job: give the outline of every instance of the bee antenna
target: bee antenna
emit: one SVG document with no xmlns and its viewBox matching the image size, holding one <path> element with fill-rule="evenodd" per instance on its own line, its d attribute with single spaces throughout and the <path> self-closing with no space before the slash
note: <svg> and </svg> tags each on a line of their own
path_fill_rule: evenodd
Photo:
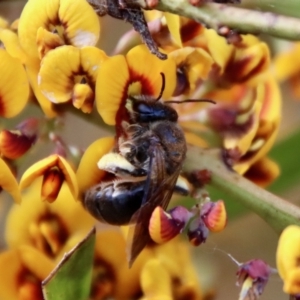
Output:
<svg viewBox="0 0 300 300">
<path fill-rule="evenodd" d="M 160 74 L 162 78 L 162 84 L 159 96 L 155 99 L 155 103 L 156 102 L 160 100 L 165 89 L 165 77 L 164 73 L 161 72 Z"/>
<path fill-rule="evenodd" d="M 192 102 L 196 103 L 197 102 L 205 102 L 215 104 L 217 103 L 213 100 L 209 99 L 187 99 L 185 100 L 172 100 L 164 101 L 164 103 L 171 103 L 178 104 Z"/>
</svg>

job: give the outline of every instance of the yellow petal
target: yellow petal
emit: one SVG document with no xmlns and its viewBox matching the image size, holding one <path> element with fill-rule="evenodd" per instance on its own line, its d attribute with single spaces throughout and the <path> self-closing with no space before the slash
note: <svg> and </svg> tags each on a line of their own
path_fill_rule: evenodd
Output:
<svg viewBox="0 0 300 300">
<path fill-rule="evenodd" d="M 131 82 L 140 81 L 142 90 L 141 91 L 141 95 L 147 95 L 152 96 L 156 98 L 160 93 L 162 85 L 162 78 L 160 73 L 164 74 L 166 79 L 165 88 L 162 97 L 164 99 L 169 99 L 172 95 L 175 89 L 176 83 L 176 66 L 174 60 L 170 57 L 165 60 L 160 60 L 155 56 L 150 53 L 146 46 L 142 45 L 135 47 L 129 51 L 126 57 L 130 72 L 130 78 Z"/>
<path fill-rule="evenodd" d="M 141 275 L 141 284 L 142 290 L 144 294 L 144 299 L 151 300 L 169 300 L 173 299 L 172 294 L 171 284 L 171 280 L 170 276 L 166 270 L 161 264 L 159 260 L 155 259 L 152 259 L 147 262 L 142 270 Z M 156 279 L 159 278 L 159 280 Z"/>
<path fill-rule="evenodd" d="M 296 268 L 299 268 L 300 248 L 300 227 L 295 225 L 290 225 L 283 230 L 279 239 L 277 248 L 276 257 L 276 263 L 279 275 L 285 281 L 288 277 L 291 271 L 292 271 Z"/>
<path fill-rule="evenodd" d="M 51 51 L 44 57 L 42 61 L 41 66 L 39 73 L 39 86 L 42 92 L 51 102 L 56 103 L 62 103 L 71 100 L 73 91 L 74 81 L 75 74 L 80 70 L 80 49 L 76 48 L 72 46 L 62 46 Z"/>
<path fill-rule="evenodd" d="M 184 48 L 172 51 L 169 55 L 175 60 L 177 67 L 182 69 L 188 80 L 189 85 L 190 89 L 188 91 L 189 93 L 194 91 L 196 85 L 199 81 L 199 79 L 205 80 L 211 70 L 213 64 L 213 60 L 209 54 L 205 51 L 203 49 L 190 47 L 184 47 Z"/>
<path fill-rule="evenodd" d="M 294 269 L 290 271 L 287 277 L 284 281 L 284 285 L 283 289 L 285 293 L 292 295 L 299 295 L 300 291 L 300 285 L 299 281 L 300 275 L 300 269 L 299 267 L 296 269 Z"/>
<path fill-rule="evenodd" d="M 73 90 L 72 101 L 75 108 L 80 109 L 85 113 L 89 113 L 91 112 L 93 108 L 94 98 L 94 94 L 91 88 L 88 84 L 84 84 L 76 83 Z"/>
<path fill-rule="evenodd" d="M 202 138 L 194 133 L 190 132 L 185 132 L 186 143 L 187 142 L 189 144 L 194 145 L 201 148 L 205 148 L 208 147 L 208 143 Z"/>
<path fill-rule="evenodd" d="M 0 18 L 0 28 L 7 28 L 9 23 L 8 22 L 8 21 L 1 17 Z"/>
<path fill-rule="evenodd" d="M 278 131 L 281 117 L 281 96 L 278 84 L 273 77 L 268 74 L 266 76 L 265 82 L 262 82 L 258 87 L 259 94 L 263 95 L 262 96 L 263 105 L 259 117 L 259 121 L 257 130 L 256 134 L 248 151 L 245 155 L 247 159 L 244 159 L 235 165 L 235 170 L 242 174 L 253 164 L 254 164 L 267 154 L 273 145 L 277 136 Z"/>
<path fill-rule="evenodd" d="M 80 198 L 84 192 L 89 188 L 98 183 L 105 173 L 104 171 L 99 169 L 97 165 L 98 162 L 101 157 L 111 151 L 114 144 L 114 137 L 105 137 L 107 138 L 102 138 L 96 141 L 90 145 L 84 153 L 82 157 L 76 173 L 79 188 Z M 89 176 L 85 175 L 89 173 Z"/>
<path fill-rule="evenodd" d="M 9 118 L 13 117 L 17 115 L 23 110 L 27 103 L 29 95 L 29 83 L 27 78 L 26 73 L 21 63 L 18 59 L 12 57 L 4 50 L 0 48 L 0 68 L 1 72 L 0 93 L 0 116 L 3 117 Z"/>
<path fill-rule="evenodd" d="M 2 299 L 19 300 L 18 293 L 18 281 L 17 279 L 21 272 L 23 268 L 17 250 L 8 250 L 0 254 L 0 297 Z"/>
<path fill-rule="evenodd" d="M 128 67 L 125 57 L 120 55 L 109 58 L 102 64 L 97 80 L 96 85 L 96 101 L 97 109 L 104 122 L 110 125 L 114 125 L 116 122 L 116 115 L 122 102 L 124 105 L 127 98 L 127 91 L 128 85 L 130 78 Z M 116 76 L 115 70 L 118 70 L 118 76 Z"/>
<path fill-rule="evenodd" d="M 56 31 L 59 35 L 65 39 L 67 43 L 79 47 L 91 45 L 95 45 L 99 37 L 100 27 L 98 17 L 90 5 L 84 0 L 70 1 L 72 0 L 54 0 L 50 2 L 37 0 L 29 0 L 25 6 L 21 15 L 18 30 L 20 42 L 26 53 L 32 57 L 37 58 L 39 57 L 36 41 L 37 36 L 37 32 L 40 27 L 47 29 L 50 31 Z"/>
<path fill-rule="evenodd" d="M 44 95 L 53 103 L 59 103 L 66 102 L 70 100 L 79 101 L 76 105 L 76 107 L 81 107 L 82 103 L 85 99 L 78 100 L 79 95 L 73 95 L 74 91 L 73 91 L 75 83 L 81 83 L 83 77 L 87 82 L 83 83 L 94 87 L 101 63 L 107 58 L 106 54 L 101 50 L 95 47 L 86 47 L 79 49 L 72 46 L 63 46 L 50 51 L 43 59 L 39 74 L 39 86 Z M 88 101 L 92 101 L 94 99 L 93 94 Z"/>
<path fill-rule="evenodd" d="M 23 245 L 18 248 L 20 258 L 23 265 L 30 271 L 39 279 L 42 281 L 43 280 L 47 277 L 54 268 L 55 266 L 54 262 L 41 252 L 34 248 L 30 246 Z"/>
<path fill-rule="evenodd" d="M 51 118 L 56 117 L 57 113 L 53 104 L 50 100 L 45 97 L 41 91 L 39 86 L 38 85 L 38 75 L 40 68 L 40 63 L 38 59 L 28 59 L 26 63 L 26 70 L 30 84 L 31 87 L 38 102 L 46 117 Z"/>
<path fill-rule="evenodd" d="M 172 36 L 174 40 L 174 42 L 178 47 L 182 48 L 181 34 L 180 31 L 180 18 L 178 15 L 165 12 L 164 15 L 166 19 L 167 25 Z"/>
<path fill-rule="evenodd" d="M 228 74 L 234 83 L 235 82 L 247 81 L 253 83 L 258 81 L 253 80 L 259 80 L 260 75 L 267 70 L 270 64 L 270 54 L 269 47 L 265 43 L 259 42 L 261 43 L 245 48 L 247 49 L 238 49 L 235 54 L 234 61 L 230 63 L 229 68 L 229 72 L 232 74 Z"/>
<path fill-rule="evenodd" d="M 67 161 L 62 157 L 58 155 L 54 154 L 36 163 L 26 170 L 22 177 L 20 181 L 20 189 L 22 190 L 29 186 L 37 177 L 42 176 L 45 172 L 53 167 L 59 168 L 62 172 L 64 176 L 66 182 L 74 198 L 77 198 L 78 194 L 78 187 L 75 173 Z"/>
<path fill-rule="evenodd" d="M 90 46 L 95 46 L 99 38 L 100 32 L 100 26 L 99 19 L 97 15 L 94 10 L 88 2 L 84 0 L 78 0 L 74 2 L 73 0 L 60 0 L 59 17 L 62 24 L 67 24 L 65 30 L 65 34 L 67 38 L 71 44 L 77 47 Z"/>
<path fill-rule="evenodd" d="M 40 190 L 43 178 L 39 178 L 27 189 L 23 195 L 22 205 L 14 205 L 10 210 L 7 217 L 5 231 L 5 239 L 10 248 L 14 248 L 20 245 L 31 245 L 42 250 L 39 243 L 41 241 L 48 246 L 46 247 L 48 256 L 49 249 L 53 244 L 53 239 L 58 239 L 58 242 L 64 243 L 73 233 L 86 235 L 95 222 L 93 218 L 85 211 L 80 202 L 75 201 L 66 183 L 62 185 L 61 190 L 55 202 L 51 203 L 41 201 Z M 48 222 L 48 226 L 52 226 L 52 236 L 49 237 L 42 226 Z M 66 251 L 71 249 L 66 246 L 65 246 Z M 53 252 L 52 255 L 57 253 Z M 60 251 L 60 249 L 55 250 Z"/>
<path fill-rule="evenodd" d="M 4 30 L 0 30 L 0 40 L 3 44 L 7 52 L 13 57 L 18 59 L 23 63 L 25 63 L 27 59 L 27 55 L 26 54 L 20 45 L 19 40 L 19 39 L 16 33 L 8 29 L 2 29 Z"/>
<path fill-rule="evenodd" d="M 300 43 L 293 43 L 291 49 L 285 52 L 280 52 L 274 59 L 274 63 L 275 75 L 278 80 L 281 81 L 287 80 L 288 78 L 292 77 L 298 73 L 299 73 L 300 67 L 300 59 L 299 55 L 300 47 Z"/>
<path fill-rule="evenodd" d="M 57 47 L 64 45 L 64 41 L 63 40 L 58 34 L 50 32 L 41 26 L 37 31 L 36 41 L 38 49 L 39 57 L 41 59 L 51 50 L 56 48 Z"/>
<path fill-rule="evenodd" d="M 218 35 L 215 30 L 211 29 L 207 30 L 205 30 L 205 35 L 207 39 L 207 46 L 211 55 L 216 63 L 220 68 L 222 73 L 232 55 L 234 50 L 234 46 L 227 43 L 226 39 Z"/>
<path fill-rule="evenodd" d="M 50 2 L 45 1 L 31 0 L 26 3 L 26 4 L 22 12 L 19 23 L 18 29 L 18 33 L 21 45 L 27 54 L 35 58 L 38 58 L 38 54 L 36 42 L 36 38 L 37 30 L 41 27 L 46 27 L 50 25 L 52 20 L 56 20 L 59 7 L 60 0 L 54 0 Z"/>
<path fill-rule="evenodd" d="M 80 57 L 81 65 L 83 70 L 91 79 L 93 83 L 94 85 L 95 83 L 98 75 L 99 69 L 100 69 L 102 64 L 108 57 L 105 52 L 100 49 L 96 47 L 86 46 L 87 47 L 83 47 L 80 51 Z"/>
<path fill-rule="evenodd" d="M 242 175 L 245 177 L 261 187 L 265 187 L 272 183 L 279 175 L 280 173 L 280 169 L 277 163 L 273 161 L 269 158 L 267 157 L 263 157 L 255 163 L 251 165 L 249 169 Z"/>
<path fill-rule="evenodd" d="M 8 192 L 13 198 L 16 203 L 20 203 L 21 201 L 21 195 L 19 187 L 15 177 L 14 176 L 9 168 L 4 161 L 0 158 L 0 188 Z"/>
</svg>

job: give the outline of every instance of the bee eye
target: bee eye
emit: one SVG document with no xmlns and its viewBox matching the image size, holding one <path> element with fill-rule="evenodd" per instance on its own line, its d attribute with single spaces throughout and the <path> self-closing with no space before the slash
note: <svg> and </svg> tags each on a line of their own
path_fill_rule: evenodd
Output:
<svg viewBox="0 0 300 300">
<path fill-rule="evenodd" d="M 146 161 L 148 157 L 147 153 L 146 153 L 145 149 L 139 149 L 136 155 L 136 159 L 141 163 Z"/>
</svg>

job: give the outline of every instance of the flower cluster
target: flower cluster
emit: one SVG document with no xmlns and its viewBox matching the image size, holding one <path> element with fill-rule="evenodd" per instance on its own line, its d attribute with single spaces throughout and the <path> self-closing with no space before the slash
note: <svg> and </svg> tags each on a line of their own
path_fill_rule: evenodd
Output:
<svg viewBox="0 0 300 300">
<path fill-rule="evenodd" d="M 134 143 L 139 137 L 153 129 L 152 119 L 156 102 L 178 114 L 166 117 L 163 108 L 156 121 L 174 123 L 173 128 L 183 128 L 184 152 L 187 144 L 202 147 L 219 147 L 225 149 L 230 167 L 261 186 L 265 186 L 274 180 L 279 172 L 277 165 L 266 156 L 274 142 L 279 127 L 281 98 L 277 83 L 270 71 L 270 55 L 267 45 L 254 36 L 245 35 L 233 44 L 229 44 L 223 37 L 193 21 L 168 14 L 150 13 L 146 16 L 160 28 L 152 35 L 154 41 L 169 58 L 162 60 L 151 54 L 145 45 L 135 45 L 136 37 L 129 32 L 116 48 L 118 55 L 110 56 L 96 46 L 100 35 L 100 23 L 95 11 L 85 0 L 28 0 L 19 20 L 10 25 L 0 18 L 0 68 L 3 72 L 0 87 L 0 114 L 3 119 L 13 118 L 29 107 L 39 107 L 41 117 L 28 117 L 12 129 L 3 128 L 0 133 L 0 189 L 9 192 L 17 204 L 12 207 L 6 221 L 5 234 L 8 250 L 0 254 L 0 269 L 3 273 L 0 282 L 0 299 L 43 299 L 41 284 L 65 253 L 81 240 L 97 221 L 83 209 L 87 192 L 94 188 L 94 201 L 100 201 L 99 191 L 112 186 L 113 192 L 102 197 L 118 197 L 117 185 L 124 186 L 134 194 L 140 192 L 145 196 L 153 183 L 156 188 L 160 184 L 165 188 L 155 201 L 149 196 L 145 203 L 143 195 L 138 208 L 130 216 L 130 222 L 139 221 L 135 213 L 152 201 L 153 208 L 145 213 L 146 225 L 143 229 L 151 242 L 136 251 L 133 267 L 129 270 L 125 249 L 133 225 L 117 229 L 103 224 L 99 226 L 95 251 L 91 299 L 105 299 L 111 296 L 120 299 L 203 299 L 203 294 L 189 256 L 187 245 L 175 237 L 187 227 L 189 241 L 196 246 L 205 241 L 209 231 L 218 232 L 224 229 L 227 219 L 224 201 L 211 202 L 203 188 L 194 206 L 190 208 L 178 206 L 166 212 L 173 190 L 181 192 L 176 182 L 186 155 L 161 146 L 154 148 L 155 154 L 149 158 L 148 144 L 143 145 L 142 153 Z M 115 127 L 115 136 L 103 137 L 89 145 L 84 153 L 64 141 L 59 132 L 64 112 L 75 108 L 86 114 L 98 113 L 98 120 Z M 48 156 L 31 164 L 17 182 L 16 177 L 23 156 L 45 140 L 55 146 Z M 163 150 L 168 156 L 182 157 L 173 175 L 166 161 L 158 156 Z M 183 194 L 199 195 L 199 186 L 186 182 Z M 216 104 L 201 102 L 196 99 L 212 99 Z M 97 202 L 91 209 L 99 214 L 100 206 Z M 141 122 L 136 115 L 142 111 L 145 115 Z M 142 236 L 133 236 L 133 247 Z M 153 174 L 163 174 L 155 180 Z M 10 263 L 10 272 L 4 267 Z M 107 161 L 108 154 L 114 154 Z M 139 102 L 145 105 L 138 108 Z"/>
</svg>

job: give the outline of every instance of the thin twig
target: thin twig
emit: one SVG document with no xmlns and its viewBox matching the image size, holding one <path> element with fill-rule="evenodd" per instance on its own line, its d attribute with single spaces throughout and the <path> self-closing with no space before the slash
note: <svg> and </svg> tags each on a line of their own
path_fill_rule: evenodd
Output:
<svg viewBox="0 0 300 300">
<path fill-rule="evenodd" d="M 225 26 L 237 31 L 239 33 L 250 33 L 254 34 L 265 33 L 277 37 L 293 40 L 300 40 L 300 20 L 296 18 L 279 15 L 269 12 L 264 12 L 230 6 L 224 4 L 210 3 L 204 4 L 198 7 L 194 7 L 186 0 L 160 0 L 155 9 L 173 13 L 193 19 L 206 25 L 207 27 L 215 29 L 216 31 Z"/>
</svg>

